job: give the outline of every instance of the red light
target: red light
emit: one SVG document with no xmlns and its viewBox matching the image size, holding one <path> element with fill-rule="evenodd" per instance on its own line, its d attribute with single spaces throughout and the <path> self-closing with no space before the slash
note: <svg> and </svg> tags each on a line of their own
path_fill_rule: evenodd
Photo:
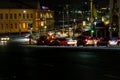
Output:
<svg viewBox="0 0 120 80">
<path fill-rule="evenodd" d="M 120 39 L 117 40 L 120 41 Z"/>
<path fill-rule="evenodd" d="M 112 40 L 107 41 L 110 42 Z"/>
<path fill-rule="evenodd" d="M 88 40 L 87 39 L 83 40 L 87 42 Z"/>
<path fill-rule="evenodd" d="M 44 8 L 47 10 L 50 8 L 46 7 Z"/>
<path fill-rule="evenodd" d="M 36 18 L 37 21 L 41 20 L 39 19 L 41 18 Z"/>
</svg>

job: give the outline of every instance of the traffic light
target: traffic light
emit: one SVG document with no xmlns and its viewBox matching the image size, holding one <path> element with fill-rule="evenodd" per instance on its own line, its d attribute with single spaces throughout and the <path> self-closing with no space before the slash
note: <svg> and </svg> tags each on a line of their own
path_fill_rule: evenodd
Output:
<svg viewBox="0 0 120 80">
<path fill-rule="evenodd" d="M 91 29 L 91 33 L 94 33 L 94 29 Z"/>
</svg>

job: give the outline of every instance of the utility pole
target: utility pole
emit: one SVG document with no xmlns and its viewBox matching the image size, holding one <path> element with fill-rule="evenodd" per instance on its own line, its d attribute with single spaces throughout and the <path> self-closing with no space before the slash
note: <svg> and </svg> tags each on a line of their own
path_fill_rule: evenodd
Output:
<svg viewBox="0 0 120 80">
<path fill-rule="evenodd" d="M 91 31 L 93 28 L 93 0 L 90 0 L 90 12 L 91 12 L 90 17 L 91 27 Z M 91 32 L 91 36 L 93 37 L 93 32 Z"/>
<path fill-rule="evenodd" d="M 63 28 L 63 34 L 64 32 L 64 7 L 63 10 L 63 25 L 62 30 Z"/>
<path fill-rule="evenodd" d="M 67 19 L 68 29 L 68 37 L 70 37 L 70 33 L 69 26 L 69 5 L 67 3 L 66 7 L 67 13 L 66 11 L 67 15 Z"/>
<path fill-rule="evenodd" d="M 36 11 L 37 17 L 36 18 L 37 22 L 37 26 L 39 30 L 38 32 L 39 34 L 39 38 L 41 35 L 41 26 L 40 22 L 41 24 L 40 18 L 41 20 L 40 13 L 41 10 L 40 5 L 40 1 L 38 0 L 37 9 L 37 13 Z"/>
</svg>

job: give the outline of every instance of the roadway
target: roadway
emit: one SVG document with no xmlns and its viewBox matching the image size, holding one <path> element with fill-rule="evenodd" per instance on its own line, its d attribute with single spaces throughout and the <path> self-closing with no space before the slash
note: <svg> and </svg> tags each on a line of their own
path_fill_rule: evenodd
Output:
<svg viewBox="0 0 120 80">
<path fill-rule="evenodd" d="M 27 45 L 17 45 L 17 43 L 11 43 L 5 46 L 1 46 L 0 51 L 0 65 L 1 63 L 0 70 L 0 80 L 14 80 L 18 79 L 23 80 L 65 80 L 119 80 L 120 78 L 120 63 L 119 65 L 120 59 L 120 47 L 98 47 L 94 46 L 94 47 L 89 46 L 85 47 L 80 46 L 78 47 L 68 47 L 60 46 L 62 47 L 56 46 L 47 46 Z"/>
</svg>

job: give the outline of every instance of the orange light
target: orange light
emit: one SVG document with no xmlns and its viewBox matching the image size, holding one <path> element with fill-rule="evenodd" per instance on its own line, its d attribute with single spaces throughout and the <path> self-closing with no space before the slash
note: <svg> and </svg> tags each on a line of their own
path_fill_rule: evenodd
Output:
<svg viewBox="0 0 120 80">
<path fill-rule="evenodd" d="M 40 21 L 40 18 L 36 18 L 36 21 Z"/>
</svg>

